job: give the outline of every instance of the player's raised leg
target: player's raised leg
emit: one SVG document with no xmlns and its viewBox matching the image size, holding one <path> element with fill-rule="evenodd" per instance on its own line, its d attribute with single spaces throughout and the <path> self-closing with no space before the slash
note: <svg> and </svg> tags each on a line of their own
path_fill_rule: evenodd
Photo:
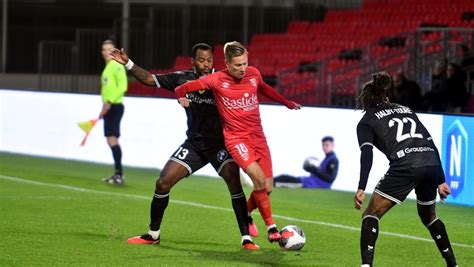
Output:
<svg viewBox="0 0 474 267">
<path fill-rule="evenodd" d="M 437 218 L 435 209 L 436 203 L 432 201 L 426 202 L 417 201 L 418 214 L 422 222 L 427 228 L 436 244 L 440 253 L 445 260 L 448 266 L 456 266 L 456 260 L 449 239 L 444 223 L 438 218 Z"/>
<path fill-rule="evenodd" d="M 272 165 L 271 154 L 266 141 L 262 141 L 255 144 L 257 148 L 258 153 L 257 158 L 258 156 L 258 163 L 264 173 L 265 177 L 266 177 L 265 182 L 265 189 L 269 197 L 273 189 L 273 174 Z M 249 228 L 250 234 L 254 237 L 258 236 L 258 230 L 254 221 L 251 215 L 252 211 L 257 208 L 253 195 L 251 195 L 248 200 L 247 204 L 248 208 Z"/>
<path fill-rule="evenodd" d="M 370 200 L 367 208 L 363 214 L 362 220 L 360 242 L 360 249 L 362 261 L 362 266 L 372 266 L 374 255 L 376 241 L 378 237 L 379 229 L 379 222 L 383 215 L 392 207 L 396 204 L 396 203 L 374 192 Z"/>
<path fill-rule="evenodd" d="M 259 164 L 254 160 L 245 170 L 246 172 L 252 180 L 254 184 L 254 189 L 250 197 L 253 201 L 258 209 L 267 227 L 268 235 L 268 241 L 273 242 L 278 240 L 282 238 L 273 220 L 271 210 L 271 206 L 269 198 L 266 187 L 266 180 L 267 180 L 263 171 Z"/>
<path fill-rule="evenodd" d="M 128 243 L 135 244 L 158 244 L 160 241 L 160 229 L 163 216 L 169 202 L 169 194 L 172 187 L 183 178 L 187 176 L 189 173 L 188 169 L 183 165 L 173 160 L 169 160 L 161 172 L 159 177 L 156 182 L 155 192 L 151 203 L 150 212 L 150 224 L 148 233 L 128 239 Z"/>
<path fill-rule="evenodd" d="M 227 185 L 231 196 L 232 205 L 237 221 L 242 238 L 241 242 L 244 249 L 253 250 L 258 250 L 260 246 L 254 244 L 250 236 L 248 227 L 247 206 L 245 194 L 243 191 L 240 181 L 239 166 L 233 161 L 229 161 L 226 163 L 222 163 L 224 164 L 221 168 L 219 175 L 223 178 Z"/>
</svg>

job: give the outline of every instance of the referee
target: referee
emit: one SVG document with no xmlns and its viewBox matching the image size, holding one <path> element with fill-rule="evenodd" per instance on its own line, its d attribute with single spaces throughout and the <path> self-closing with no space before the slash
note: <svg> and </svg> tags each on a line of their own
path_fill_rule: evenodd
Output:
<svg viewBox="0 0 474 267">
<path fill-rule="evenodd" d="M 122 157 L 122 152 L 119 144 L 120 130 L 120 124 L 124 111 L 124 107 L 122 103 L 123 97 L 127 89 L 128 83 L 125 67 L 113 60 L 109 54 L 115 47 L 114 41 L 107 40 L 102 43 L 102 55 L 106 64 L 101 76 L 101 93 L 103 105 L 100 117 L 104 119 L 104 134 L 107 140 L 107 142 L 112 151 L 115 167 L 115 173 L 110 177 L 102 180 L 108 183 L 120 185 L 124 185 L 124 178 L 122 165 L 121 161 Z"/>
</svg>

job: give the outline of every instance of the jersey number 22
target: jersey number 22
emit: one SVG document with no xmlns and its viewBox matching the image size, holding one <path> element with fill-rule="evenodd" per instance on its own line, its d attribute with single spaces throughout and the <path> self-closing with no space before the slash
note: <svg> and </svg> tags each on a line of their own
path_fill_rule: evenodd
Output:
<svg viewBox="0 0 474 267">
<path fill-rule="evenodd" d="M 397 142 L 400 142 L 410 138 L 423 138 L 423 135 L 420 133 L 416 133 L 416 129 L 417 125 L 415 121 L 411 118 L 407 117 L 405 117 L 401 119 L 397 118 L 392 118 L 389 122 L 388 124 L 390 128 L 394 126 L 396 122 L 397 124 L 397 133 L 396 138 Z M 403 133 L 405 123 L 409 123 L 411 124 L 410 131 L 409 133 Z"/>
</svg>

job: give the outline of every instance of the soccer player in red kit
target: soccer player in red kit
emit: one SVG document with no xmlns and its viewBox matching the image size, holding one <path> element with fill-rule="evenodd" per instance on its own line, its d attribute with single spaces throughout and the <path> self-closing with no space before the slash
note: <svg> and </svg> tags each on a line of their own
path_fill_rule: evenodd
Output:
<svg viewBox="0 0 474 267">
<path fill-rule="evenodd" d="M 273 221 L 268 193 L 272 190 L 273 178 L 271 157 L 261 123 L 259 108 L 258 92 L 270 99 L 283 104 L 290 109 L 300 109 L 301 105 L 286 99 L 270 86 L 264 82 L 258 69 L 248 66 L 248 53 L 244 46 L 237 42 L 231 42 L 226 44 L 224 48 L 225 58 L 227 68 L 223 70 L 194 81 L 190 81 L 176 88 L 175 93 L 181 104 L 185 107 L 189 105 L 189 100 L 185 97 L 187 93 L 205 89 L 213 91 L 223 126 L 226 148 L 237 163 L 250 177 L 254 184 L 254 189 L 248 201 L 248 209 L 249 213 L 257 207 L 267 226 L 269 242 L 274 242 L 281 238 L 276 225 Z"/>
</svg>

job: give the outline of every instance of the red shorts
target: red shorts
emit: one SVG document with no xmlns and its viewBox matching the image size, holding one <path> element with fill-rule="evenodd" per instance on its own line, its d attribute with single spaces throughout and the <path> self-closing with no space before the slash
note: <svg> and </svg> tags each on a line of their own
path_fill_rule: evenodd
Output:
<svg viewBox="0 0 474 267">
<path fill-rule="evenodd" d="M 267 179 L 273 178 L 272 162 L 269 148 L 265 139 L 236 138 L 237 139 L 226 140 L 226 147 L 232 157 L 239 166 L 241 168 L 244 170 L 254 161 L 258 163 L 262 169 Z"/>
</svg>

